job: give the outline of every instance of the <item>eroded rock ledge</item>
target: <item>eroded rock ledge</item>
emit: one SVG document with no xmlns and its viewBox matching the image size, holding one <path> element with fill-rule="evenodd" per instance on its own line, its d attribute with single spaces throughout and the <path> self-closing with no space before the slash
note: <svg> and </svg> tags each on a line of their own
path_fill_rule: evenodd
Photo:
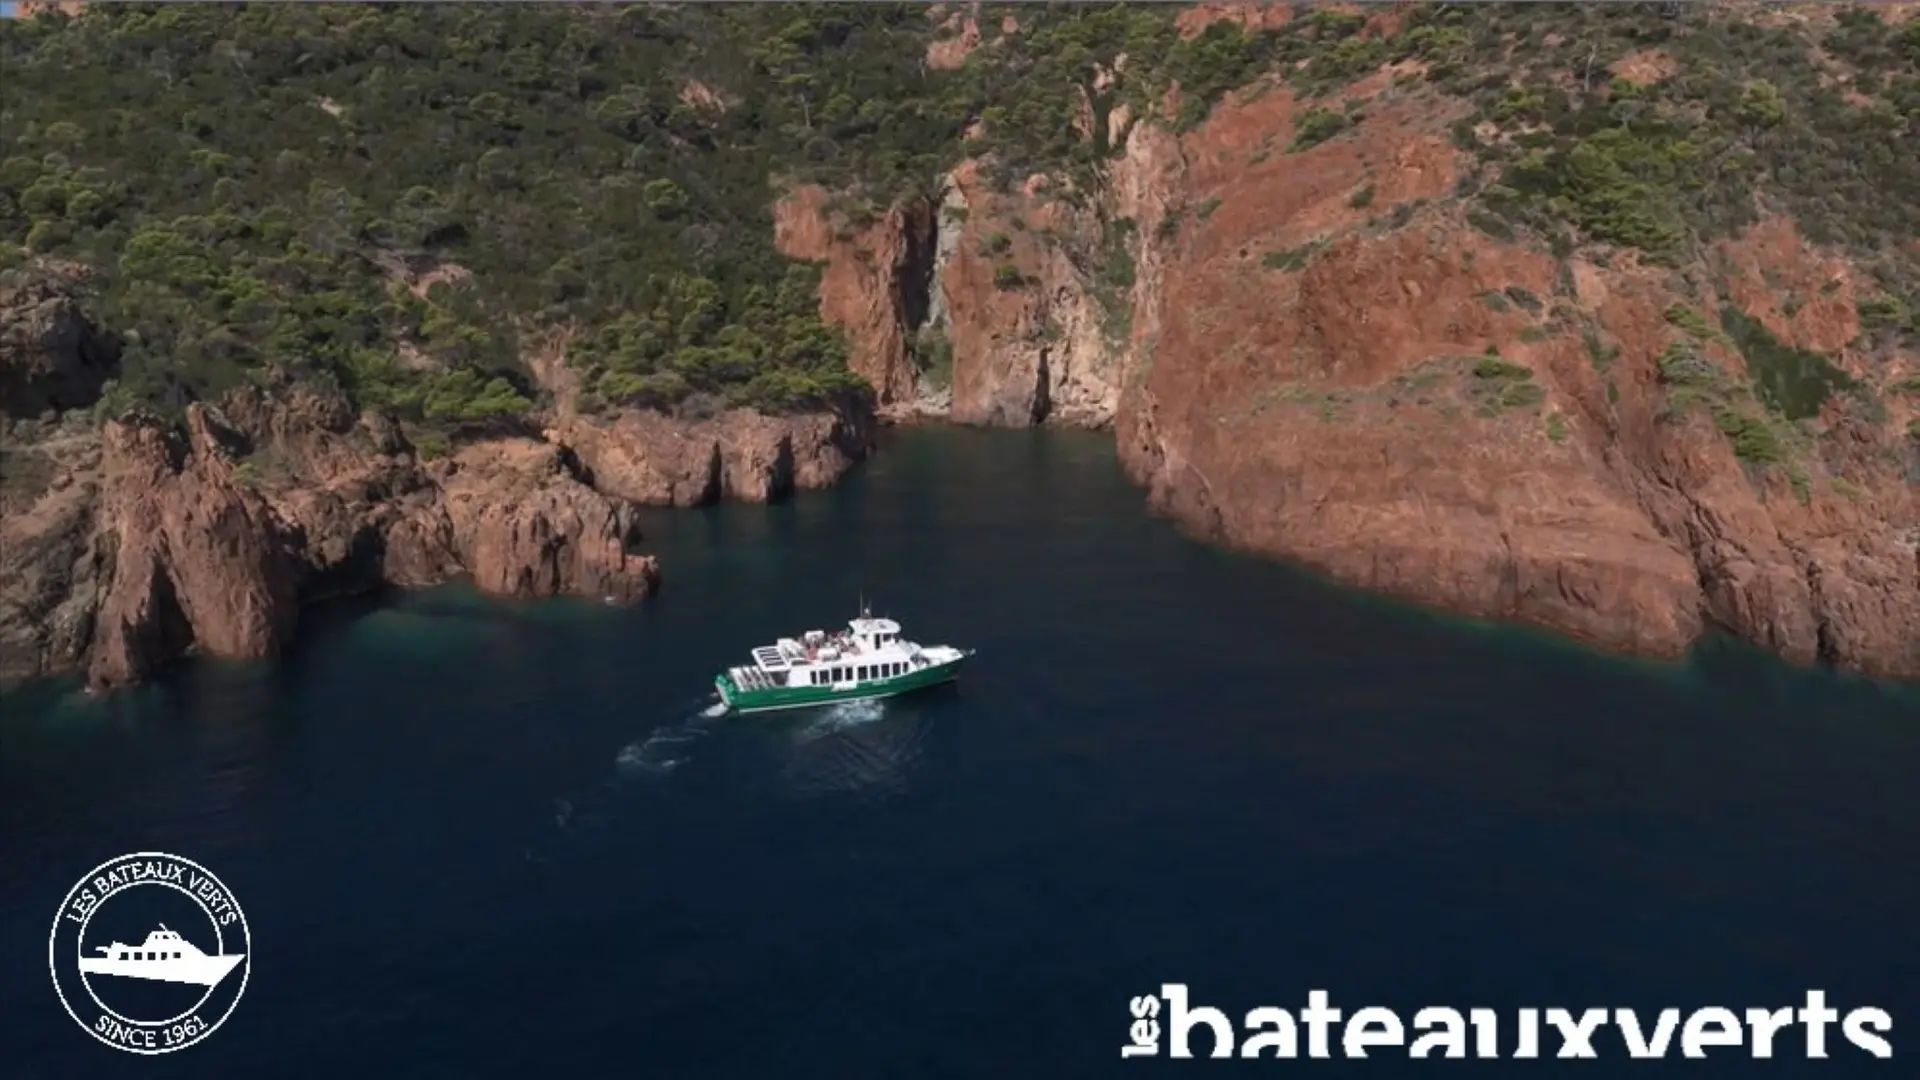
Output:
<svg viewBox="0 0 1920 1080">
<path fill-rule="evenodd" d="M 0 683 L 84 670 L 93 687 L 126 686 L 187 653 L 250 660 L 275 655 L 292 637 L 303 602 L 382 587 L 420 587 L 464 576 L 490 594 L 532 598 L 572 595 L 625 604 L 648 596 L 660 580 L 658 562 L 638 549 L 635 504 L 693 505 L 719 498 L 762 499 L 830 482 L 865 451 L 863 426 L 833 417 L 774 418 L 728 413 L 694 424 L 643 414 L 565 421 L 548 439 L 503 436 L 469 444 L 447 459 L 424 461 L 393 424 L 378 414 L 357 415 L 344 398 L 299 384 L 266 389 L 242 387 L 216 405 L 192 404 L 182 425 L 135 416 L 96 427 L 82 415 L 10 428 L 8 505 L 0 526 Z"/>
<path fill-rule="evenodd" d="M 187 652 L 241 660 L 272 656 L 291 639 L 303 601 L 387 585 L 419 586 L 467 574 L 487 593 L 528 597 L 578 595 L 627 602 L 646 596 L 659 580 L 656 560 L 638 552 L 632 504 L 592 489 L 562 449 L 529 438 L 498 438 L 470 445 L 448 460 L 423 463 L 396 430 L 378 416 L 356 416 L 342 399 L 292 387 L 276 398 L 248 387 L 216 406 L 190 405 L 183 427 L 135 416 L 53 441 L 14 443 L 9 455 L 39 457 L 47 488 L 0 524 L 0 678 L 10 681 L 83 669 L 95 688 L 134 683 Z"/>
</svg>

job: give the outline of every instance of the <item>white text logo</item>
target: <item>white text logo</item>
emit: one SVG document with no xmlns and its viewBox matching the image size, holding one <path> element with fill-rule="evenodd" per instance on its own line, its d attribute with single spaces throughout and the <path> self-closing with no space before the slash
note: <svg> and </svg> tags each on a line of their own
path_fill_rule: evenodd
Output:
<svg viewBox="0 0 1920 1080">
<path fill-rule="evenodd" d="M 1521 1008 L 1507 1016 L 1490 1009 L 1421 1008 L 1407 1024 L 1394 1009 L 1363 1007 L 1348 1015 L 1331 1006 L 1327 991 L 1310 991 L 1307 1006 L 1296 1013 L 1272 1006 L 1252 1009 L 1238 1027 L 1220 1008 L 1190 1005 L 1185 984 L 1164 984 L 1158 994 L 1131 998 L 1128 1043 L 1121 1048 L 1122 1058 L 1161 1057 L 1164 1033 L 1166 1057 L 1259 1058 L 1366 1058 L 1375 1053 L 1401 1053 L 1413 1058 L 1593 1058 L 1623 1055 L 1632 1058 L 1663 1058 L 1677 1044 L 1683 1058 L 1745 1054 L 1758 1060 L 1776 1056 L 1776 1039 L 1798 1037 L 1807 1058 L 1828 1058 L 1832 1027 L 1850 1045 L 1879 1059 L 1892 1057 L 1890 1014 L 1876 1007 L 1858 1007 L 1843 1014 L 1828 1005 L 1823 990 L 1809 990 L 1801 1007 L 1731 1009 L 1712 1005 L 1687 1012 L 1670 1007 L 1648 1017 L 1630 1008 Z M 1206 1054 L 1194 1053 L 1195 1032 L 1209 1035 Z"/>
</svg>

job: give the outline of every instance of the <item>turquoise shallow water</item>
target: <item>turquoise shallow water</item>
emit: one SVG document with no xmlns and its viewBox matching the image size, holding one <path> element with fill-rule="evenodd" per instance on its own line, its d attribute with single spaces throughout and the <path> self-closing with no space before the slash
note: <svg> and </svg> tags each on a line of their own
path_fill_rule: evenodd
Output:
<svg viewBox="0 0 1920 1080">
<path fill-rule="evenodd" d="M 1179 1067 L 1119 1060 L 1131 997 L 1173 980 L 1234 1013 L 1325 989 L 1350 1006 L 1782 1006 L 1818 986 L 1841 1004 L 1889 1008 L 1897 1052 L 1920 1011 L 1920 706 L 1910 693 L 1785 667 L 1727 646 L 1682 667 L 1617 661 L 1531 634 L 1463 625 L 1322 585 L 1281 567 L 1194 544 L 1145 514 L 1099 435 L 910 431 L 841 487 L 780 505 L 652 515 L 648 525 L 669 577 L 661 597 L 637 609 L 492 603 L 452 589 L 315 613 L 300 649 L 279 665 L 204 665 L 108 705 L 43 691 L 9 698 L 0 723 L 0 1058 L 9 1077 L 434 1077 L 1099 1076 Z M 63 1013 L 45 974 L 47 925 L 73 879 L 112 855 L 155 847 L 205 863 L 237 893 L 255 937 L 253 974 L 233 1019 L 191 1051 L 145 1060 L 99 1047 Z M 736 722 L 703 717 L 712 672 L 769 638 L 845 618 L 861 591 L 915 636 L 981 650 L 959 686 L 877 706 Z M 1774 1061 L 1776 1075 L 1904 1075 L 1838 1042 L 1828 1062 Z M 1687 1075 L 1749 1075 L 1754 1063 L 1741 1056 L 1688 1063 Z M 1593 1075 L 1649 1072 L 1601 1040 Z M 1385 1060 L 1372 1072 L 1424 1074 L 1442 1066 Z M 1558 1074 L 1551 1062 L 1493 1071 Z M 1339 1062 L 1278 1066 L 1345 1074 Z"/>
</svg>

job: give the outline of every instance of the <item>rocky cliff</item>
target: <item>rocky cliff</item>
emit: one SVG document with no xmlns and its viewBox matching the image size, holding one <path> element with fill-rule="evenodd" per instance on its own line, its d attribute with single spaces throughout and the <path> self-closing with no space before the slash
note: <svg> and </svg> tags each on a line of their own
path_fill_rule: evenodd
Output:
<svg viewBox="0 0 1920 1080">
<path fill-rule="evenodd" d="M 16 424 L 9 439 L 10 500 L 0 524 L 0 681 L 84 670 L 95 687 L 133 683 L 185 653 L 241 659 L 271 656 L 291 639 L 302 601 L 393 584 L 416 587 L 467 574 L 486 592 L 528 598 L 571 594 L 627 602 L 647 595 L 659 577 L 655 560 L 639 553 L 631 504 L 588 487 L 562 450 L 532 439 L 499 437 L 469 445 L 449 460 L 422 462 L 404 438 L 376 415 L 356 416 L 342 398 L 295 386 L 264 392 L 248 387 L 215 406 L 193 403 L 181 425 L 137 415 L 96 426 L 80 417 L 47 431 Z"/>
<path fill-rule="evenodd" d="M 118 363 L 119 346 L 110 336 L 99 333 L 82 313 L 80 299 L 87 274 L 82 266 L 54 265 L 35 275 L 16 275 L 0 281 L 0 311 L 7 315 L 0 323 L 0 417 L 29 418 L 94 402 Z"/>
<path fill-rule="evenodd" d="M 1197 128 L 1130 122 L 1124 106 L 1097 117 L 1118 150 L 1095 191 L 1072 192 L 1070 176 L 1037 174 L 995 191 L 972 161 L 949 175 L 943 207 L 910 207 L 860 231 L 833 217 L 817 192 L 790 199 L 781 234 L 828 265 L 821 312 L 849 329 L 866 371 L 899 413 L 938 413 L 966 423 L 1113 425 L 1123 466 L 1147 489 L 1149 501 L 1207 538 L 1312 566 L 1342 580 L 1465 613 L 1550 627 L 1611 648 L 1676 656 L 1716 625 L 1791 659 L 1889 676 L 1920 676 L 1920 463 L 1912 344 L 1863 335 L 1859 312 L 1870 277 L 1851 255 L 1807 241 L 1790 215 L 1777 211 L 1673 265 L 1598 244 L 1556 248 L 1476 224 L 1465 193 L 1484 182 L 1481 165 L 1453 133 L 1469 107 L 1422 80 L 1419 60 L 1389 65 L 1317 101 L 1274 79 L 1231 95 Z M 1833 369 L 1838 392 L 1790 423 L 1754 402 L 1780 356 Z M 944 338 L 952 365 L 941 396 L 915 378 L 915 335 Z M 1285 20 L 1269 5 L 1218 4 L 1188 12 L 1190 34 L 1214 20 Z M 903 234 L 930 211 L 939 215 L 931 268 L 899 256 L 924 245 Z M 1627 63 L 1622 77 L 1664 78 L 1671 65 Z M 1389 12 L 1375 14 L 1362 36 L 1391 32 Z M 979 46 L 977 30 L 947 43 L 958 54 Z M 919 274 L 932 295 L 902 302 Z"/>
<path fill-rule="evenodd" d="M 420 587 L 463 576 L 487 593 L 521 597 L 580 596 L 624 603 L 644 598 L 659 580 L 657 561 L 637 551 L 636 504 L 696 506 L 723 499 L 763 501 L 831 483 L 871 448 L 872 421 L 857 403 L 835 411 L 777 417 L 688 403 L 674 415 L 644 409 L 580 413 L 560 337 L 532 365 L 555 401 L 541 438 L 500 434 L 468 441 L 446 457 L 430 461 L 386 415 L 355 410 L 345 395 L 321 382 L 278 375 L 243 385 L 213 403 L 191 402 L 178 423 L 139 412 L 100 422 L 92 408 L 115 375 L 119 344 L 82 312 L 83 271 L 42 263 L 29 273 L 10 275 L 0 302 L 0 646 L 0 684 L 81 670 L 96 688 L 135 683 L 182 654 L 248 659 L 275 655 L 290 639 L 305 601 L 387 586 Z"/>
<path fill-rule="evenodd" d="M 874 437 L 872 409 L 863 401 L 850 401 L 833 408 L 775 416 L 695 398 L 669 412 L 651 409 L 580 409 L 578 375 L 568 361 L 569 334 L 560 333 L 530 357 L 530 366 L 554 403 L 546 415 L 544 437 L 580 461 L 599 490 L 642 504 L 693 508 L 724 500 L 764 502 L 830 485 L 871 451 Z M 858 339 L 887 341 L 888 328 L 875 323 Z M 882 374 L 864 357 L 855 355 L 856 370 L 865 375 Z"/>
<path fill-rule="evenodd" d="M 1124 9 L 1071 17 L 942 4 L 897 101 L 814 100 L 804 78 L 750 109 L 723 76 L 660 117 L 624 90 L 590 110 L 596 184 L 650 146 L 665 170 L 771 131 L 803 134 L 808 159 L 854 150 L 844 170 L 809 171 L 774 205 L 772 241 L 789 257 L 820 264 L 819 317 L 841 327 L 885 418 L 1107 427 L 1151 503 L 1200 534 L 1424 603 L 1558 629 L 1610 647 L 1673 656 L 1716 625 L 1794 660 L 1887 675 L 1920 675 L 1920 244 L 1912 134 L 1920 120 L 1920 36 L 1909 4 L 1852 12 L 1753 5 L 1324 5 L 1200 3 L 1170 19 Z M 441 309 L 383 337 L 400 361 L 334 357 L 334 370 L 413 410 L 471 426 L 509 418 L 544 437 L 491 435 L 429 463 L 395 425 L 312 382 L 236 391 L 170 425 L 131 418 L 97 428 L 80 408 L 103 390 L 117 356 L 60 284 L 10 292 L 0 331 L 0 411 L 11 418 L 0 478 L 0 677 L 90 667 L 97 683 L 124 682 L 183 649 L 264 656 L 285 640 L 301 597 L 465 573 L 493 592 L 633 597 L 652 581 L 653 563 L 631 553 L 631 506 L 766 498 L 831 483 L 872 446 L 871 418 L 861 407 L 774 418 L 719 401 L 811 402 L 846 388 L 799 287 L 744 289 L 723 318 L 716 280 L 671 274 L 617 304 L 601 296 L 529 361 L 538 387 L 446 367 L 499 305 L 441 282 Z M 114 190 L 106 170 L 40 176 L 56 154 L 10 167 L 45 243 L 88 223 Z M 642 230 L 617 253 L 712 252 L 720 233 L 688 206 L 695 171 L 637 192 L 648 214 L 603 227 Z M 239 250 L 220 290 L 181 252 L 133 268 L 176 277 L 185 297 L 235 296 L 286 270 L 276 251 Z M 585 295 L 573 244 L 524 297 Z M 419 187 L 399 204 L 422 238 L 457 236 Z M 192 307 L 206 321 L 190 363 L 221 364 L 225 314 Z M 577 194 L 541 211 L 595 236 L 572 211 L 633 203 Z M 487 150 L 487 198 L 514 188 L 510 154 Z M 560 233 L 511 214 L 519 244 L 536 248 Z M 138 294 L 156 333 L 181 311 Z M 869 75 L 900 59 L 876 45 L 857 70 Z M 921 41 L 893 22 L 873 42 Z M 423 304 L 436 287 L 404 281 Z"/>
<path fill-rule="evenodd" d="M 83 413 L 11 426 L 5 443 L 5 505 L 0 507 L 0 683 L 84 669 L 94 687 L 140 681 L 173 658 L 190 653 L 242 659 L 272 656 L 291 639 L 304 601 L 387 586 L 419 587 L 464 575 L 486 593 L 521 597 L 579 596 L 625 603 L 647 596 L 659 578 L 657 561 L 637 551 L 636 504 L 694 505 L 720 498 L 762 500 L 831 481 L 865 450 L 865 429 L 833 417 L 769 418 L 737 411 L 691 423 L 653 414 L 560 418 L 546 440 L 499 436 L 469 443 L 447 458 L 427 461 L 383 415 L 355 413 L 344 397 L 300 383 L 240 387 L 216 405 L 193 403 L 181 425 L 137 415 L 99 425 Z"/>
</svg>

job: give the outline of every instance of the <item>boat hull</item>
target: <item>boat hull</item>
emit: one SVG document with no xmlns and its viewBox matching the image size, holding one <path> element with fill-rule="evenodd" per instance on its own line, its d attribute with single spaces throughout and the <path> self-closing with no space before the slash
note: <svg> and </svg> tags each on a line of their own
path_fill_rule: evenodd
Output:
<svg viewBox="0 0 1920 1080">
<path fill-rule="evenodd" d="M 241 955 L 221 955 L 217 956 L 184 957 L 161 961 L 142 961 L 82 957 L 79 962 L 80 971 L 89 975 L 110 975 L 152 981 L 168 982 L 209 987 L 215 986 L 245 958 Z"/>
<path fill-rule="evenodd" d="M 716 677 L 715 686 L 723 702 L 731 711 L 744 714 L 791 710 L 889 698 L 954 681 L 968 658 L 968 654 L 940 664 L 933 665 L 889 679 L 873 680 L 846 687 L 824 686 L 778 687 L 762 690 L 746 690 L 736 685 L 728 673 Z"/>
</svg>

